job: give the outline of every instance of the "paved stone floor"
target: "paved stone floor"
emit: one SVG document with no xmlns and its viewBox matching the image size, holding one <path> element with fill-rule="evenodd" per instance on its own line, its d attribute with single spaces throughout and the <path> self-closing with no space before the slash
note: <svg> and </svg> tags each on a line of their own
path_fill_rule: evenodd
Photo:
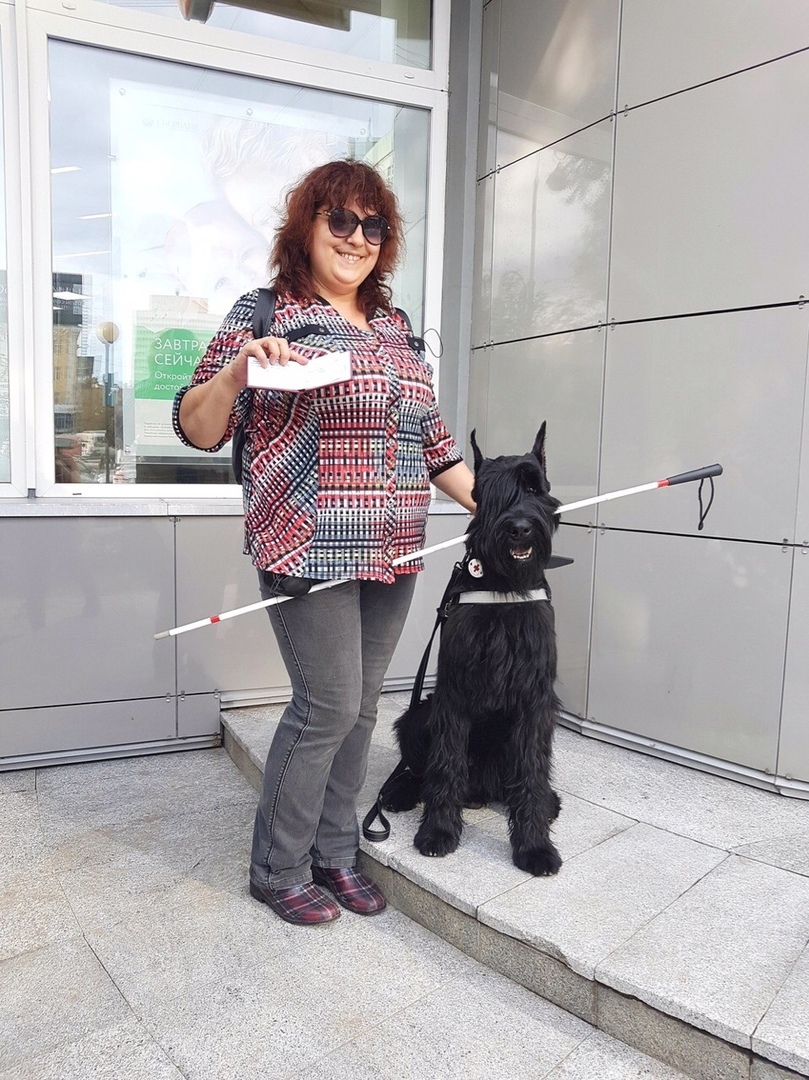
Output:
<svg viewBox="0 0 809 1080">
<path fill-rule="evenodd" d="M 531 1080 L 682 1080 L 682 1074 L 626 1046 L 481 964 L 392 908 L 370 920 L 346 913 L 335 923 L 318 929 L 288 926 L 247 895 L 246 876 L 255 793 L 223 749 L 0 774 L 0 1080 L 238 1080 L 318 1077 L 327 1080 Z M 582 950 L 580 964 L 593 963 L 597 949 Z M 617 918 L 610 911 L 605 932 L 607 941 Z M 507 904 L 493 918 L 510 919 Z"/>
</svg>

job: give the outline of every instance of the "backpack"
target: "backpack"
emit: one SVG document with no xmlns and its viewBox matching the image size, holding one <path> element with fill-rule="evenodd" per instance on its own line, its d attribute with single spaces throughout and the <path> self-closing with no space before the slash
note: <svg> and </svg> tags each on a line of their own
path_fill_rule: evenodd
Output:
<svg viewBox="0 0 809 1080">
<path fill-rule="evenodd" d="M 252 323 L 253 337 L 257 339 L 268 336 L 274 318 L 277 296 L 275 289 L 269 288 L 259 288 Z M 231 453 L 232 470 L 237 483 L 242 484 L 243 468 L 243 457 L 246 435 L 243 421 L 235 429 L 232 436 Z M 405 311 L 399 308 L 393 310 L 403 319 L 410 333 L 408 343 L 424 357 L 424 344 L 422 339 L 413 336 L 411 322 Z M 301 337 L 314 332 L 326 335 L 328 331 L 321 327 L 309 324 L 300 328 L 296 336 Z M 294 340 L 291 335 L 289 341 Z"/>
</svg>

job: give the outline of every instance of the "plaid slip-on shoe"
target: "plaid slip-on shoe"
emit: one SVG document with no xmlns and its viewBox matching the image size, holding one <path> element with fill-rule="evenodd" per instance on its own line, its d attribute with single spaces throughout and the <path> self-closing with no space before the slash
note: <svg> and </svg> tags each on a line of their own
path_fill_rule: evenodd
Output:
<svg viewBox="0 0 809 1080">
<path fill-rule="evenodd" d="M 249 890 L 252 897 L 266 904 L 284 920 L 290 923 L 300 925 L 315 925 L 332 921 L 340 916 L 339 907 L 312 882 L 281 889 L 260 886 L 250 880 Z"/>
<path fill-rule="evenodd" d="M 328 868 L 312 866 L 313 882 L 330 890 L 340 905 L 353 912 L 362 915 L 375 915 L 385 909 L 387 903 L 382 893 L 373 881 L 352 868 Z"/>
</svg>

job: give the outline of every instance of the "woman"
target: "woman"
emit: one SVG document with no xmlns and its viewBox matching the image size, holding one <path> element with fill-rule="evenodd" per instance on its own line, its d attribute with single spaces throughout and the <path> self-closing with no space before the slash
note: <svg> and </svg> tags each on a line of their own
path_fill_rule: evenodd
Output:
<svg viewBox="0 0 809 1080">
<path fill-rule="evenodd" d="M 341 906 L 367 916 L 383 910 L 386 901 L 374 883 L 356 870 L 358 840 L 357 810 L 382 683 L 410 606 L 420 560 L 393 567 L 394 560 L 423 546 L 431 482 L 471 511 L 473 478 L 436 408 L 429 367 L 414 349 L 408 328 L 392 307 L 388 280 L 401 251 L 403 228 L 395 197 L 375 170 L 357 161 L 338 161 L 315 168 L 289 193 L 270 259 L 277 297 L 272 336 L 254 341 L 251 326 L 257 293 L 243 296 L 228 315 L 187 387 L 178 393 L 174 409 L 176 433 L 188 445 L 216 452 L 244 419 L 246 439 L 244 462 L 245 550 L 258 568 L 261 596 L 294 595 L 295 600 L 267 609 L 293 690 L 268 754 L 254 831 L 250 878 L 250 893 L 292 924 L 318 924 L 338 917 Z M 249 356 L 262 365 L 304 363 L 325 350 L 351 352 L 352 379 L 297 393 L 246 389 Z M 345 584 L 304 596 L 314 580 L 345 579 Z"/>
</svg>

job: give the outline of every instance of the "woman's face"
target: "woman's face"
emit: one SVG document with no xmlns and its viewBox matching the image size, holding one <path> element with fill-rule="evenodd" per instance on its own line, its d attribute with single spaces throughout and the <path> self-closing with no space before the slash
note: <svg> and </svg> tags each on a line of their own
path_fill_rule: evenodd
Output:
<svg viewBox="0 0 809 1080">
<path fill-rule="evenodd" d="M 314 221 L 309 249 L 310 272 L 314 289 L 327 300 L 351 298 L 355 296 L 360 285 L 375 268 L 380 252 L 380 246 L 369 244 L 359 225 L 350 237 L 340 238 L 333 236 L 329 229 L 329 222 L 324 213 L 333 207 L 321 206 Z M 346 209 L 352 210 L 361 220 L 375 213 L 375 209 L 360 207 L 355 200 L 346 203 Z"/>
</svg>

